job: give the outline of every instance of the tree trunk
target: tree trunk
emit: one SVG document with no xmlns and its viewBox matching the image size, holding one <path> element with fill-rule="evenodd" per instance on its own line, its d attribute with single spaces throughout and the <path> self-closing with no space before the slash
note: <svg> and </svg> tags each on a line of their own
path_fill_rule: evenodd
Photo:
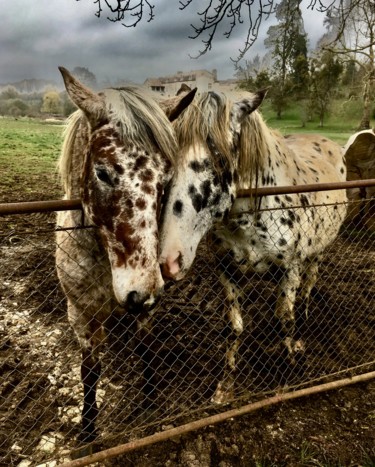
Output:
<svg viewBox="0 0 375 467">
<path fill-rule="evenodd" d="M 361 130 L 370 129 L 370 94 L 369 90 L 371 83 L 372 82 L 368 79 L 367 78 L 364 84 L 363 101 L 363 109 L 361 121 L 359 125 L 358 130 Z"/>
</svg>

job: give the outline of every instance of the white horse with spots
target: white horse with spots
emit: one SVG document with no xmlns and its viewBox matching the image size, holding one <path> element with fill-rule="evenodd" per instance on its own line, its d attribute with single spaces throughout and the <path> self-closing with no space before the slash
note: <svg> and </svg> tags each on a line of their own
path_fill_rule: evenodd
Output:
<svg viewBox="0 0 375 467">
<path fill-rule="evenodd" d="M 236 353 L 243 328 L 240 304 L 243 292 L 238 286 L 236 275 L 239 270 L 264 272 L 274 265 L 282 271 L 282 278 L 279 282 L 275 315 L 281 326 L 284 344 L 292 361 L 295 353 L 303 350 L 303 342 L 294 338 L 295 306 L 297 289 L 306 302 L 317 279 L 319 258 L 326 247 L 336 238 L 346 213 L 346 194 L 344 190 L 299 194 L 264 196 L 260 198 L 236 198 L 237 191 L 243 188 L 294 185 L 345 181 L 347 174 L 340 145 L 317 135 L 292 135 L 285 137 L 267 127 L 257 109 L 264 97 L 266 91 L 260 91 L 236 103 L 232 103 L 225 96 L 214 93 L 205 94 L 192 104 L 175 123 L 180 148 L 176 171 L 166 195 L 161 228 L 160 260 L 163 276 L 177 280 L 182 279 L 192 265 L 200 240 L 211 229 L 222 282 L 226 292 L 226 304 L 232 332 L 226 355 L 226 368 L 213 399 L 218 404 L 232 398 Z"/>
</svg>

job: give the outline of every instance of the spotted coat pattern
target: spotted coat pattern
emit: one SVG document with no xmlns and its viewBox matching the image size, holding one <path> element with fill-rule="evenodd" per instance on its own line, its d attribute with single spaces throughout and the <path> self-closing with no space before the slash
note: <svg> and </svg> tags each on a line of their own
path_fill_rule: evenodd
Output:
<svg viewBox="0 0 375 467">
<path fill-rule="evenodd" d="M 67 126 L 60 165 L 60 172 L 66 193 L 65 198 L 81 198 L 84 212 L 74 211 L 59 212 L 57 219 L 58 230 L 57 237 L 56 265 L 60 282 L 67 298 L 69 320 L 79 340 L 82 350 L 82 377 L 84 388 L 84 405 L 82 415 L 82 436 L 84 440 L 92 440 L 96 437 L 95 422 L 98 410 L 96 403 L 96 387 L 100 373 L 99 352 L 105 339 L 104 324 L 112 312 L 123 313 L 130 312 L 136 315 L 141 337 L 148 332 L 148 311 L 162 290 L 164 284 L 158 261 L 158 218 L 160 213 L 162 192 L 174 172 L 172 161 L 177 147 L 173 129 L 167 115 L 157 103 L 143 91 L 133 87 L 106 90 L 98 94 L 85 87 L 65 69 L 61 68 L 66 88 L 70 97 L 79 108 L 70 118 Z M 176 119 L 179 113 L 167 106 Z M 179 99 L 179 112 L 183 109 Z M 142 350 L 142 359 L 146 354 Z"/>
<path fill-rule="evenodd" d="M 228 337 L 228 347 L 224 377 L 217 389 L 213 400 L 219 404 L 232 398 L 235 357 L 243 327 L 240 302 L 244 299 L 241 284 L 242 273 L 254 271 L 263 273 L 276 266 L 282 273 L 278 286 L 275 315 L 280 324 L 284 343 L 292 363 L 296 353 L 303 350 L 303 341 L 294 339 L 294 306 L 298 288 L 307 305 L 311 290 L 317 278 L 320 255 L 337 235 L 346 213 L 346 195 L 344 190 L 270 196 L 253 199 L 235 197 L 239 188 L 293 185 L 345 181 L 346 171 L 341 148 L 335 143 L 317 135 L 292 135 L 284 137 L 268 128 L 256 110 L 266 93 L 260 92 L 231 105 L 226 130 L 222 137 L 230 142 L 232 161 L 218 168 L 214 161 L 222 158 L 214 141 L 204 141 L 187 148 L 183 147 L 183 157 L 172 180 L 166 203 L 161 230 L 160 260 L 164 276 L 178 280 L 186 275 L 194 259 L 199 241 L 210 229 L 212 241 L 211 245 L 220 260 L 218 266 L 221 270 L 221 280 L 226 292 L 227 315 L 232 327 L 232 335 Z M 212 111 L 207 114 L 212 121 Z M 219 99 L 216 94 L 212 101 Z"/>
</svg>

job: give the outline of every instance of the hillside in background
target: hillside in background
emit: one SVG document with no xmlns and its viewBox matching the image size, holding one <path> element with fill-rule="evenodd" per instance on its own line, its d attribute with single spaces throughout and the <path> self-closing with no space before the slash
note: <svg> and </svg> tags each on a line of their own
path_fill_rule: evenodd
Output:
<svg viewBox="0 0 375 467">
<path fill-rule="evenodd" d="M 64 89 L 61 83 L 59 87 L 56 82 L 42 79 L 26 79 L 17 82 L 7 83 L 0 83 L 0 92 L 10 87 L 15 88 L 19 93 L 23 94 L 42 93 L 51 88 L 57 89 L 60 87 L 62 91 Z"/>
</svg>

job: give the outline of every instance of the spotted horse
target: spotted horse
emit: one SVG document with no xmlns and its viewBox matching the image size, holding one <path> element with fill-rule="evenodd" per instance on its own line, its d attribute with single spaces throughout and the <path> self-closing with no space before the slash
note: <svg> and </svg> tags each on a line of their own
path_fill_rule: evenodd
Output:
<svg viewBox="0 0 375 467">
<path fill-rule="evenodd" d="M 159 259 L 164 277 L 180 281 L 186 275 L 196 255 L 199 242 L 209 230 L 214 241 L 210 243 L 215 252 L 225 293 L 226 308 L 231 330 L 227 343 L 224 375 L 217 388 L 212 400 L 217 403 L 228 402 L 233 396 L 237 353 L 243 328 L 241 305 L 243 292 L 236 282 L 238 271 L 263 273 L 275 267 L 281 272 L 274 314 L 281 334 L 281 346 L 287 353 L 290 363 L 304 351 L 304 343 L 295 336 L 295 302 L 298 289 L 307 306 L 311 290 L 317 280 L 319 260 L 323 251 L 337 236 L 346 212 L 346 190 L 241 198 L 236 197 L 239 189 L 345 181 L 346 170 L 340 146 L 324 137 L 302 134 L 284 137 L 267 126 L 257 109 L 265 97 L 266 91 L 261 90 L 237 102 L 232 102 L 224 95 L 211 92 L 204 94 L 190 106 L 174 124 L 179 144 L 177 168 L 166 194 L 165 206 L 162 216 Z M 317 205 L 329 205 L 321 209 Z"/>
<path fill-rule="evenodd" d="M 56 264 L 59 279 L 67 299 L 68 317 L 81 345 L 82 353 L 81 373 L 84 391 L 81 440 L 92 441 L 97 435 L 95 424 L 97 416 L 96 389 L 101 369 L 99 354 L 105 339 L 105 325 L 114 310 L 118 314 L 131 313 L 135 315 L 141 341 L 137 348 L 144 362 L 145 392 L 146 399 L 151 398 L 155 389 L 152 380 L 154 375 L 150 367 L 147 343 L 149 317 L 151 310 L 162 290 L 164 284 L 158 261 L 158 220 L 163 189 L 173 175 L 173 161 L 177 146 L 174 132 L 171 122 L 192 100 L 195 90 L 159 104 L 143 89 L 131 86 L 96 93 L 84 86 L 62 66 L 61 71 L 68 94 L 79 109 L 70 116 L 65 133 L 59 169 L 65 192 L 65 199 L 80 198 L 84 211 L 62 211 L 57 216 L 57 237 Z M 93 228 L 79 228 L 82 224 Z"/>
</svg>

